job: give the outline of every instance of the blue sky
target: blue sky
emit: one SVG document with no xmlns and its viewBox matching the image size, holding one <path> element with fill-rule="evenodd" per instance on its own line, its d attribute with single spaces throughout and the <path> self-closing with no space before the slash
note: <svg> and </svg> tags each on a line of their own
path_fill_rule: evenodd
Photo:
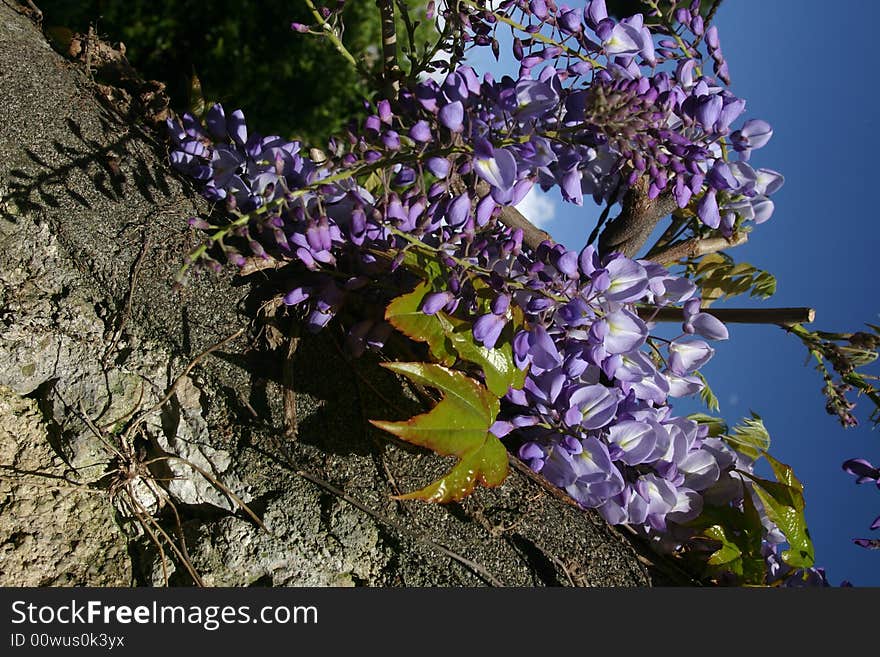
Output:
<svg viewBox="0 0 880 657">
<path fill-rule="evenodd" d="M 787 183 L 773 198 L 777 208 L 772 220 L 756 227 L 748 244 L 729 251 L 736 258 L 772 272 L 778 279 L 777 294 L 765 303 L 739 298 L 718 306 L 811 306 L 818 316 L 812 327 L 832 331 L 858 331 L 865 322 L 880 323 L 880 297 L 875 286 L 877 250 L 880 246 L 880 226 L 875 216 L 880 135 L 875 126 L 878 99 L 870 63 L 876 56 L 874 27 L 880 22 L 880 3 L 866 0 L 835 4 L 814 0 L 725 0 L 715 19 L 731 72 L 733 93 L 748 100 L 746 116 L 765 119 L 775 127 L 770 145 L 752 155 L 752 165 L 782 171 Z M 860 403 L 861 426 L 844 431 L 824 410 L 820 376 L 808 364 L 802 344 L 776 327 L 731 325 L 729 342 L 717 343 L 715 358 L 703 370 L 721 403 L 721 414 L 732 424 L 753 410 L 762 416 L 772 438 L 771 453 L 792 467 L 805 486 L 807 519 L 816 548 L 817 565 L 824 566 L 833 585 L 847 579 L 857 585 L 880 586 L 880 551 L 869 551 L 852 544 L 851 537 L 875 537 L 867 528 L 880 511 L 880 491 L 869 485 L 855 486 L 854 478 L 841 470 L 842 461 L 858 456 L 880 464 L 880 430 L 870 430 L 867 401 Z M 554 194 L 523 209 L 537 214 L 548 231 L 571 248 L 581 248 L 598 212 L 565 204 Z M 700 410 L 697 404 L 679 405 L 683 413 Z M 473 63 L 482 72 L 488 63 L 482 56 Z"/>
</svg>

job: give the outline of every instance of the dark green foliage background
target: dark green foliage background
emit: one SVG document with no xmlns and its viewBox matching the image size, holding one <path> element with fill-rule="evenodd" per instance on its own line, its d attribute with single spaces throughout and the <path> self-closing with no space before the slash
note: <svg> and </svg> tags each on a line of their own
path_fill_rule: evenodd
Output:
<svg viewBox="0 0 880 657">
<path fill-rule="evenodd" d="M 39 0 L 47 32 L 60 26 L 83 33 L 93 24 L 99 35 L 111 42 L 125 42 L 127 58 L 147 78 L 166 82 L 174 109 L 180 111 L 188 108 L 192 72 L 200 78 L 205 99 L 224 102 L 228 110 L 243 108 L 251 128 L 265 134 L 278 133 L 320 146 L 361 108 L 361 99 L 371 91 L 359 76 L 325 39 L 292 32 L 290 22 L 313 23 L 311 15 L 302 0 Z M 346 27 L 343 40 L 349 50 L 369 67 L 377 61 L 380 39 L 379 16 L 374 0 L 348 0 L 344 12 Z"/>
</svg>

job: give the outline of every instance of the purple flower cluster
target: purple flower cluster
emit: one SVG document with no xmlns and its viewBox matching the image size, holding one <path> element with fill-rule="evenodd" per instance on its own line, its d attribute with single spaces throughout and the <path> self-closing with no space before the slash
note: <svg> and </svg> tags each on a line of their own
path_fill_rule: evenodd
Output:
<svg viewBox="0 0 880 657">
<path fill-rule="evenodd" d="M 681 209 L 690 207 L 705 225 L 728 232 L 743 220 L 766 221 L 773 209 L 768 197 L 783 183 L 780 174 L 748 165 L 748 153 L 766 143 L 771 131 L 764 122 L 752 121 L 730 131 L 745 103 L 701 74 L 693 51 L 676 56 L 655 41 L 639 16 L 614 23 L 597 0 L 582 11 L 537 0 L 508 4 L 528 19 L 532 35 L 547 26 L 565 42 L 578 44 L 550 46 L 534 37 L 514 41 L 514 53 L 522 64 L 519 79 L 482 77 L 465 65 L 452 70 L 441 83 L 430 79 L 401 90 L 398 98 L 369 105 L 363 123 L 323 151 L 306 151 L 299 142 L 250 133 L 240 110 L 228 115 L 216 104 L 201 123 L 189 115 L 169 123 L 173 166 L 202 183 L 205 196 L 226 206 L 230 217 L 214 226 L 198 218 L 193 225 L 213 232 L 192 260 L 218 267 L 217 250 L 231 263 L 244 266 L 249 257 L 290 264 L 284 303 L 302 313 L 312 331 L 325 327 L 355 294 L 359 300 L 354 320 L 347 323 L 352 352 L 381 347 L 392 330 L 382 314 L 390 299 L 412 288 L 414 276 L 402 263 L 415 252 L 435 263 L 421 311 L 427 315 L 445 312 L 471 323 L 474 340 L 489 350 L 509 339 L 516 364 L 528 372 L 523 390 L 509 390 L 492 431 L 501 438 L 517 430 L 523 459 L 585 507 L 598 508 L 609 522 L 630 524 L 654 536 L 689 536 L 681 524 L 699 515 L 705 502 L 735 504 L 746 493 L 736 469 L 751 472 L 752 462 L 692 420 L 674 416 L 668 400 L 697 393 L 703 385 L 696 373 L 715 353 L 705 340 L 726 340 L 726 327 L 701 309 L 694 285 L 654 263 L 585 248 L 580 252 L 547 242 L 534 249 L 523 245 L 523 233 L 500 224 L 500 207 L 518 203 L 534 185 L 559 186 L 565 199 L 580 204 L 585 194 L 598 201 L 615 199 L 641 176 L 649 176 L 651 195 L 674 194 Z M 683 304 L 683 334 L 670 341 L 652 337 L 645 308 Z M 468 23 L 474 43 L 486 42 L 486 23 L 477 15 Z M 706 43 L 720 59 L 720 45 L 706 32 Z M 667 60 L 677 65 L 671 72 L 655 68 Z M 726 160 L 730 150 L 741 154 L 736 162 Z"/>
<path fill-rule="evenodd" d="M 512 149 L 526 152 L 519 165 L 530 164 L 544 190 L 557 183 L 566 200 L 579 204 L 583 194 L 592 194 L 596 201 L 617 200 L 625 189 L 646 174 L 649 179 L 649 197 L 672 193 L 680 209 L 690 208 L 704 225 L 728 235 L 743 222 L 761 223 L 771 217 L 774 207 L 769 197 L 783 185 L 782 175 L 769 169 L 753 169 L 748 162 L 752 151 L 766 145 L 773 133 L 768 123 L 753 118 L 734 131 L 732 125 L 744 111 L 746 103 L 702 72 L 702 60 L 697 48 L 683 40 L 660 39 L 657 45 L 641 14 L 616 22 L 607 15 L 604 0 L 592 0 L 583 11 L 550 2 L 521 0 L 500 5 L 519 18 L 524 38 L 515 38 L 513 51 L 521 66 L 516 91 L 520 119 L 528 119 L 533 139 Z M 729 82 L 716 27 L 704 31 L 698 1 L 689 9 L 679 9 L 681 25 L 697 39 L 703 39 L 720 80 Z M 498 17 L 491 12 L 474 11 L 468 22 L 477 45 Z M 526 157 L 531 150 L 540 153 L 539 161 Z M 485 127 L 479 124 L 473 132 L 481 133 Z M 542 141 L 551 134 L 551 145 Z"/>
<path fill-rule="evenodd" d="M 669 275 L 668 270 L 646 261 L 635 261 L 617 254 L 601 259 L 590 246 L 578 254 L 560 247 L 540 247 L 530 268 L 512 272 L 512 281 L 529 278 L 552 286 L 553 298 L 533 295 L 534 283 L 527 292 L 514 293 L 513 300 L 525 311 L 529 328 L 514 336 L 513 347 L 518 364 L 529 371 L 524 388 L 508 392 L 507 404 L 493 430 L 500 437 L 515 429 L 528 439 L 518 453 L 529 465 L 586 507 L 598 508 L 608 521 L 665 530 L 667 519 L 682 522 L 696 517 L 702 509 L 701 492 L 716 484 L 724 471 L 737 460 L 734 453 L 695 422 L 672 415 L 667 399 L 693 394 L 703 386 L 694 374 L 714 353 L 709 344 L 691 334 L 713 339 L 727 339 L 727 329 L 712 316 L 700 311 L 692 283 Z M 635 311 L 634 303 L 677 304 L 687 301 L 683 336 L 665 343 L 665 354 L 649 335 L 649 327 Z"/>
</svg>

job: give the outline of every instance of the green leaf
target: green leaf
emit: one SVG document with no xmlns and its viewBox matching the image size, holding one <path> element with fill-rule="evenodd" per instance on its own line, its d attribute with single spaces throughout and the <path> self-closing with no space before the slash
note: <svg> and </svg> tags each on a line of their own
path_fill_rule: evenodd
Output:
<svg viewBox="0 0 880 657">
<path fill-rule="evenodd" d="M 728 427 L 726 423 L 723 419 L 705 414 L 701 413 L 695 413 L 687 416 L 687 418 L 698 423 L 699 424 L 708 426 L 709 436 L 712 437 L 716 437 L 724 434 L 728 431 Z"/>
<path fill-rule="evenodd" d="M 383 187 L 383 180 L 377 171 L 373 171 L 366 179 L 363 183 L 363 187 L 372 194 L 374 194 Z"/>
<path fill-rule="evenodd" d="M 766 563 L 761 550 L 764 530 L 760 515 L 750 495 L 745 495 L 743 501 L 743 513 L 742 532 L 743 540 L 740 544 L 745 543 L 744 547 L 743 572 L 745 583 L 766 585 Z"/>
<path fill-rule="evenodd" d="M 786 538 L 790 548 L 782 552 L 782 558 L 785 563 L 796 568 L 808 568 L 814 564 L 814 547 L 811 541 L 804 514 L 805 505 L 802 485 L 795 476 L 790 466 L 778 461 L 765 452 L 764 456 L 768 459 L 777 481 L 770 481 L 745 473 L 753 483 L 753 490 L 762 503 L 769 519 L 776 525 Z"/>
<path fill-rule="evenodd" d="M 694 281 L 701 289 L 704 306 L 708 307 L 714 301 L 747 293 L 753 298 L 768 298 L 776 292 L 776 278 L 768 272 L 759 269 L 748 263 L 735 263 L 731 257 L 721 253 L 705 255 L 696 265 L 694 272 Z"/>
<path fill-rule="evenodd" d="M 428 343 L 432 356 L 445 365 L 452 365 L 457 357 L 479 366 L 484 374 L 487 387 L 498 397 L 505 396 L 510 386 L 520 388 L 524 385 L 526 374 L 515 365 L 510 340 L 503 341 L 495 349 L 488 349 L 476 342 L 473 336 L 471 323 L 439 312 L 432 315 L 426 315 L 420 310 L 425 296 L 431 292 L 429 283 L 421 283 L 414 291 L 396 298 L 387 307 L 385 317 L 392 325 L 413 340 Z M 423 262 L 413 259 L 413 266 L 424 267 L 423 272 L 429 270 L 432 261 Z"/>
<path fill-rule="evenodd" d="M 703 384 L 700 394 L 701 399 L 708 409 L 715 412 L 720 411 L 720 406 L 717 398 L 708 384 L 708 382 L 700 372 L 694 372 L 694 375 L 698 377 Z"/>
<path fill-rule="evenodd" d="M 739 547 L 732 541 L 728 537 L 723 526 L 715 524 L 709 527 L 702 533 L 711 539 L 721 543 L 720 548 L 713 553 L 708 559 L 707 564 L 711 566 L 722 566 L 738 575 L 743 575 L 742 560 L 742 553 Z"/>
<path fill-rule="evenodd" d="M 406 268 L 421 276 L 428 284 L 432 289 L 439 287 L 445 282 L 446 274 L 444 269 L 439 261 L 434 257 L 416 248 L 409 248 L 404 251 L 402 263 Z"/>
<path fill-rule="evenodd" d="M 202 117 L 208 108 L 208 105 L 203 93 L 201 82 L 194 69 L 190 80 L 189 93 L 189 109 L 192 114 L 197 117 Z"/>
<path fill-rule="evenodd" d="M 416 382 L 436 389 L 443 393 L 443 399 L 429 412 L 402 422 L 370 421 L 373 425 L 415 445 L 428 448 L 441 455 L 457 457 L 458 462 L 446 475 L 417 491 L 400 496 L 398 499 L 415 499 L 443 503 L 461 500 L 471 493 L 477 483 L 490 487 L 501 485 L 508 472 L 508 455 L 503 445 L 489 430 L 499 411 L 500 405 L 497 397 L 476 381 L 459 372 L 435 364 L 417 363 L 388 363 L 383 366 Z"/>
<path fill-rule="evenodd" d="M 526 372 L 519 369 L 514 363 L 511 342 L 503 341 L 498 348 L 488 349 L 474 340 L 471 323 L 438 313 L 439 319 L 444 326 L 445 331 L 454 348 L 462 359 L 482 367 L 487 386 L 496 396 L 501 397 L 507 394 L 509 387 L 522 388 L 525 382 Z"/>
<path fill-rule="evenodd" d="M 443 326 L 436 315 L 427 315 L 420 310 L 424 298 L 431 290 L 430 286 L 423 281 L 411 292 L 400 296 L 392 300 L 386 308 L 385 319 L 398 330 L 408 337 L 414 340 L 427 343 L 433 357 L 439 362 L 446 365 L 452 365 L 456 359 L 456 353 L 450 341 L 447 337 Z"/>
<path fill-rule="evenodd" d="M 707 562 L 707 566 L 712 566 L 710 573 L 728 570 L 741 576 L 743 584 L 758 585 L 765 585 L 765 563 L 761 550 L 763 530 L 761 519 L 748 495 L 742 510 L 729 506 L 721 506 L 705 505 L 699 517 L 686 524 L 698 530 L 702 528 L 704 535 L 722 542 L 722 548 L 713 561 Z M 733 561 L 732 566 L 724 567 L 724 558 L 732 554 L 729 548 L 724 552 L 724 543 L 732 543 L 739 551 L 738 561 Z M 718 536 L 718 527 L 723 531 L 723 539 Z M 705 530 L 715 527 L 710 533 Z"/>
<path fill-rule="evenodd" d="M 758 459 L 761 455 L 766 453 L 770 446 L 770 437 L 760 416 L 752 412 L 752 417 L 744 419 L 741 424 L 735 426 L 731 435 L 722 436 L 724 440 L 733 447 L 754 460 Z"/>
</svg>

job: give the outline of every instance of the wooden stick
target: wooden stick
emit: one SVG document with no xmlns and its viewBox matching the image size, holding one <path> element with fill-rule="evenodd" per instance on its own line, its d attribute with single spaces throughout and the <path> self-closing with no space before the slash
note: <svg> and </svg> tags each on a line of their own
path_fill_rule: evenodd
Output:
<svg viewBox="0 0 880 657">
<path fill-rule="evenodd" d="M 812 323 L 815 319 L 815 309 L 806 307 L 794 307 L 792 308 L 743 308 L 705 309 L 701 310 L 726 323 L 763 324 L 789 325 L 793 324 Z M 646 308 L 639 308 L 638 313 L 643 320 L 661 322 L 683 322 L 683 311 L 678 308 L 662 308 L 658 309 Z"/>
</svg>

